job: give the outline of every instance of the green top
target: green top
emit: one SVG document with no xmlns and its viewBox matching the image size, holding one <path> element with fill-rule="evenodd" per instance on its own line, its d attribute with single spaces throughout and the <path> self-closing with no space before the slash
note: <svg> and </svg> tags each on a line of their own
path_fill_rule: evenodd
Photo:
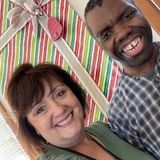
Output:
<svg viewBox="0 0 160 160">
<path fill-rule="evenodd" d="M 86 130 L 89 133 L 97 137 L 105 147 L 106 149 L 107 150 L 116 157 L 117 157 L 116 160 L 155 160 L 155 158 L 143 151 L 137 149 L 122 139 L 111 131 L 108 125 L 100 122 L 97 122 L 87 127 Z M 77 152 L 66 149 L 59 148 L 52 145 L 49 145 L 46 153 L 38 158 L 38 160 L 95 160 L 92 158 Z"/>
</svg>

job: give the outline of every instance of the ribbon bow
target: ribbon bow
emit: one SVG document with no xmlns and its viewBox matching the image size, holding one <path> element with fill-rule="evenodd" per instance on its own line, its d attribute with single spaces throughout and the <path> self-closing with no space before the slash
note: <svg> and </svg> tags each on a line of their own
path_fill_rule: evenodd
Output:
<svg viewBox="0 0 160 160">
<path fill-rule="evenodd" d="M 43 2 L 43 0 L 39 0 L 38 2 L 38 0 L 34 1 L 28 0 L 9 0 L 12 2 L 16 4 L 17 4 L 17 6 L 10 10 L 8 14 L 8 20 L 9 18 L 11 22 L 11 26 L 12 24 L 14 28 L 17 26 L 20 21 L 22 13 L 23 12 L 28 12 L 31 18 L 32 25 L 33 27 L 33 31 L 36 36 L 37 34 L 38 26 L 38 22 L 37 18 L 38 16 L 42 16 L 43 15 L 42 4 L 44 5 Z M 49 2 L 48 0 L 47 4 Z"/>
<path fill-rule="evenodd" d="M 34 35 L 37 35 L 38 31 L 38 23 L 40 23 L 40 24 L 47 34 L 52 40 L 53 41 L 57 40 L 61 35 L 62 31 L 62 27 L 60 23 L 57 21 L 55 17 L 48 17 L 43 10 L 42 7 L 43 6 L 51 1 L 52 0 L 10 0 L 11 2 L 16 4 L 16 6 L 9 11 L 7 16 L 10 21 L 11 21 L 11 25 L 7 30 L 0 38 L 0 52 L 4 46 L 12 39 L 14 35 L 26 25 L 26 23 L 30 21 L 31 20 L 33 28 Z"/>
</svg>

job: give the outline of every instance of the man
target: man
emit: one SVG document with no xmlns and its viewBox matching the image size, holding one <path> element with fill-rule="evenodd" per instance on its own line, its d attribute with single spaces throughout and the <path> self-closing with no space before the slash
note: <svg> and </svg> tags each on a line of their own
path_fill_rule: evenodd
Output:
<svg viewBox="0 0 160 160">
<path fill-rule="evenodd" d="M 142 149 L 145 149 L 152 153 L 157 159 L 160 159 L 160 43 L 156 43 L 152 42 L 152 33 L 151 28 L 139 9 L 135 5 L 133 0 L 90 0 L 85 9 L 85 18 L 87 27 L 89 31 L 99 44 L 105 51 L 109 51 L 110 56 L 121 63 L 123 67 L 123 72 L 120 78 L 119 83 L 111 102 L 108 117 L 111 129 L 129 142 Z"/>
</svg>

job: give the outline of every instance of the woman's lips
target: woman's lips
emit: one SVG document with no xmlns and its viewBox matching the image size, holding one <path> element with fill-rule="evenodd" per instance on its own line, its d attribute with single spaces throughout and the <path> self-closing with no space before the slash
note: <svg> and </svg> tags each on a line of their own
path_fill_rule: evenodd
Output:
<svg viewBox="0 0 160 160">
<path fill-rule="evenodd" d="M 70 113 L 70 114 L 66 116 L 63 120 L 59 121 L 55 126 L 56 127 L 65 127 L 71 124 L 73 120 L 73 112 Z"/>
<path fill-rule="evenodd" d="M 126 45 L 122 48 L 122 54 L 125 56 L 129 57 L 133 57 L 139 54 L 144 48 L 144 43 L 142 38 L 141 37 L 137 37 L 131 41 Z"/>
</svg>

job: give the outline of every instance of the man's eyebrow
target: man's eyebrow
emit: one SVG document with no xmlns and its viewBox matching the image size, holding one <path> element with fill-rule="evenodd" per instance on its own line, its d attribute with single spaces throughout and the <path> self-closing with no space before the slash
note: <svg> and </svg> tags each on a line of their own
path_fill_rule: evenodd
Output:
<svg viewBox="0 0 160 160">
<path fill-rule="evenodd" d="M 121 21 L 122 17 L 130 10 L 134 8 L 130 6 L 127 6 L 123 8 L 121 12 L 118 16 L 116 20 L 117 21 Z"/>
</svg>

